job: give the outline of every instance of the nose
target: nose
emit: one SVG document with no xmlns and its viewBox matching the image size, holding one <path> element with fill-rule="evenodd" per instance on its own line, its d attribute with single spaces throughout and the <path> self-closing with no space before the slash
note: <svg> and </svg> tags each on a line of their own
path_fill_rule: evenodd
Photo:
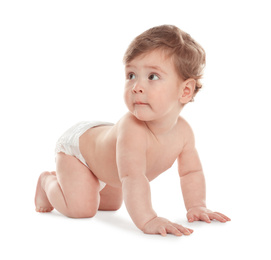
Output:
<svg viewBox="0 0 271 260">
<path fill-rule="evenodd" d="M 144 93 L 144 89 L 142 85 L 143 84 L 141 84 L 138 82 L 136 82 L 133 87 L 132 91 L 134 94 L 143 93 Z"/>
</svg>

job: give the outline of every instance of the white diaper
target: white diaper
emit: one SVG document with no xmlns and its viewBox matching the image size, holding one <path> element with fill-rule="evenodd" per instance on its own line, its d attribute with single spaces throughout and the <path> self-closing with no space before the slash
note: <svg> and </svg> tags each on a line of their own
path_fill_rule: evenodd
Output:
<svg viewBox="0 0 271 260">
<path fill-rule="evenodd" d="M 112 125 L 114 124 L 108 122 L 92 121 L 84 121 L 78 123 L 67 130 L 59 139 L 56 144 L 56 147 L 55 152 L 57 153 L 62 152 L 68 155 L 74 156 L 75 157 L 80 160 L 83 164 L 89 168 L 79 149 L 79 139 L 81 135 L 89 129 L 96 126 L 107 125 Z M 99 180 L 100 184 L 100 192 L 105 186 L 107 184 Z"/>
</svg>

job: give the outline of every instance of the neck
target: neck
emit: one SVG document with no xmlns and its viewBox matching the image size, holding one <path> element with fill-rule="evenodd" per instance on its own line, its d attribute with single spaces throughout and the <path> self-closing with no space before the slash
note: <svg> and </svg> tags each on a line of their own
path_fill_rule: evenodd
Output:
<svg viewBox="0 0 271 260">
<path fill-rule="evenodd" d="M 171 117 L 167 116 L 165 117 L 167 118 L 163 118 L 151 121 L 145 121 L 145 123 L 148 128 L 152 133 L 155 137 L 162 136 L 160 135 L 165 135 L 171 132 L 171 131 L 176 125 L 178 121 L 179 115 L 179 113 Z"/>
</svg>

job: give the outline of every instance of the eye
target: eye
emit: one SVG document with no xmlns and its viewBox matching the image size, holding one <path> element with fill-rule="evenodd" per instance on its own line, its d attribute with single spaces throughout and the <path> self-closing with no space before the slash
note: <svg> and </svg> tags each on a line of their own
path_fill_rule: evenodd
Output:
<svg viewBox="0 0 271 260">
<path fill-rule="evenodd" d="M 155 74 L 151 74 L 148 78 L 150 80 L 159 80 L 159 76 Z"/>
<path fill-rule="evenodd" d="M 129 73 L 127 77 L 130 81 L 131 80 L 135 79 L 135 74 L 133 73 Z"/>
</svg>

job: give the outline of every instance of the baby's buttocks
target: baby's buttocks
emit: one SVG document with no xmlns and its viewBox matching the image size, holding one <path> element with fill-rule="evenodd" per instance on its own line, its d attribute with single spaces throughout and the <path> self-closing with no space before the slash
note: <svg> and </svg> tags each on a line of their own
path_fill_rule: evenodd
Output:
<svg viewBox="0 0 271 260">
<path fill-rule="evenodd" d="M 104 122 L 96 121 L 90 122 L 86 121 L 83 121 L 78 123 L 74 125 L 65 132 L 63 134 L 58 140 L 56 146 L 55 152 L 57 153 L 62 152 L 68 155 L 74 156 L 75 157 L 80 161 L 87 167 L 90 168 L 87 163 L 85 159 L 81 153 L 79 145 L 79 140 L 82 135 L 88 130 L 94 127 L 102 125 L 108 125 L 108 124 L 112 125 L 113 124 Z M 100 184 L 100 190 L 102 190 L 106 185 L 107 184 L 99 180 Z"/>
</svg>

